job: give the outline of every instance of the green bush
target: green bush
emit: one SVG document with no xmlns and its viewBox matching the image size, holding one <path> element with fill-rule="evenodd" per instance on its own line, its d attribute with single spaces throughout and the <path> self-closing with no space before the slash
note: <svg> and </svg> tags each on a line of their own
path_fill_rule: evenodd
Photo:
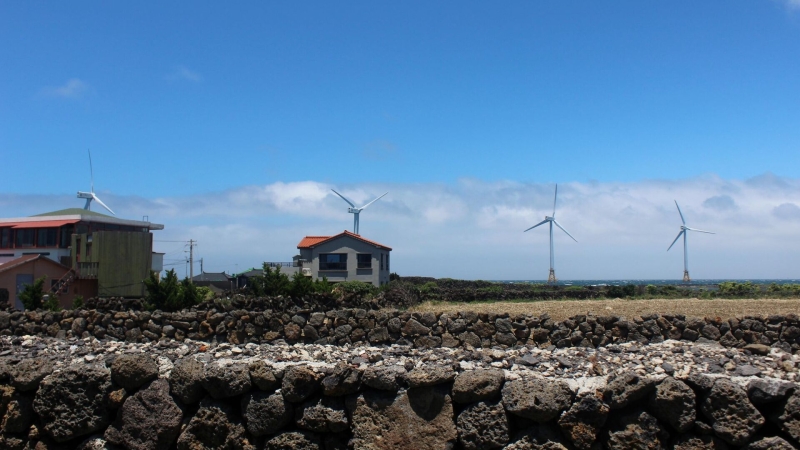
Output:
<svg viewBox="0 0 800 450">
<path fill-rule="evenodd" d="M 425 283 L 418 288 L 420 296 L 422 300 L 434 300 L 439 299 L 440 295 L 440 290 L 439 285 L 435 282 L 431 281 Z"/>
<path fill-rule="evenodd" d="M 720 283 L 718 292 L 720 296 L 729 297 L 753 297 L 760 293 L 760 289 L 758 285 L 756 285 L 751 282 L 737 282 L 729 281 Z"/>
<path fill-rule="evenodd" d="M 291 280 L 291 284 L 289 288 L 289 292 L 292 297 L 297 298 L 309 295 L 315 291 L 315 287 L 311 278 L 304 275 L 299 271 L 295 272 Z"/>
<path fill-rule="evenodd" d="M 281 273 L 280 268 L 272 268 L 265 262 L 262 267 L 263 269 L 263 275 L 251 277 L 249 287 L 250 293 L 256 296 L 267 296 L 290 295 L 291 291 L 292 283 L 286 274 Z"/>
<path fill-rule="evenodd" d="M 19 295 L 20 300 L 26 310 L 34 310 L 42 308 L 42 302 L 44 294 L 44 290 L 43 286 L 46 277 L 44 277 L 34 280 L 33 284 L 26 284 L 23 289 L 23 290 Z"/>
<path fill-rule="evenodd" d="M 145 300 L 149 308 L 167 311 L 178 311 L 192 306 L 200 302 L 202 298 L 196 286 L 187 278 L 179 282 L 174 269 L 170 269 L 162 280 L 159 280 L 156 273 L 152 272 L 149 278 L 143 281 L 148 291 Z"/>
<path fill-rule="evenodd" d="M 359 281 L 344 281 L 346 282 L 337 283 L 332 291 L 339 294 L 340 298 L 362 298 L 377 292 L 377 288 L 373 284 Z"/>
<path fill-rule="evenodd" d="M 60 304 L 58 298 L 58 296 L 53 294 L 49 294 L 42 304 L 42 308 L 46 310 L 55 312 L 61 310 Z"/>
<path fill-rule="evenodd" d="M 314 292 L 322 294 L 329 294 L 332 292 L 333 286 L 324 275 L 322 279 L 317 279 L 314 283 Z"/>
<path fill-rule="evenodd" d="M 209 287 L 203 286 L 198 286 L 195 288 L 197 291 L 198 296 L 200 299 L 200 301 L 209 301 L 213 299 L 214 297 L 214 293 Z"/>
<path fill-rule="evenodd" d="M 73 300 L 72 305 L 72 309 L 79 309 L 83 308 L 84 304 L 84 300 L 83 296 L 79 295 L 76 295 Z"/>
</svg>

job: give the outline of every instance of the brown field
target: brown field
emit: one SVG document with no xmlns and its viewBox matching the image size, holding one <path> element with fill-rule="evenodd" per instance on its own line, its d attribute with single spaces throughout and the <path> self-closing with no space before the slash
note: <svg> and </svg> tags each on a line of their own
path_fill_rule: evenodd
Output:
<svg viewBox="0 0 800 450">
<path fill-rule="evenodd" d="M 546 311 L 555 320 L 562 320 L 579 314 L 610 315 L 624 316 L 630 318 L 650 313 L 669 314 L 683 314 L 689 317 L 719 317 L 725 319 L 733 317 L 778 314 L 800 314 L 800 299 L 715 299 L 711 300 L 691 299 L 662 299 L 640 300 L 608 299 L 606 300 L 578 300 L 532 301 L 482 303 L 435 303 L 427 302 L 411 309 L 411 311 L 426 312 L 430 311 L 441 312 L 474 311 L 480 313 L 499 313 L 540 315 Z"/>
</svg>

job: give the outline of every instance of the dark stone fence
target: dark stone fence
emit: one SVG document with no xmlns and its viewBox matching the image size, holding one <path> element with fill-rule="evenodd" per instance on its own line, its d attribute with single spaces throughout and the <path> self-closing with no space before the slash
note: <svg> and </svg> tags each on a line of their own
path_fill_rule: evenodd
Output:
<svg viewBox="0 0 800 450">
<path fill-rule="evenodd" d="M 293 313 L 262 309 L 233 309 L 233 305 L 207 303 L 200 308 L 171 313 L 156 311 L 116 311 L 81 309 L 56 312 L 40 311 L 0 311 L 0 335 L 35 335 L 61 338 L 93 336 L 97 338 L 135 342 L 148 342 L 166 339 L 180 341 L 186 339 L 234 343 L 266 343 L 282 340 L 291 343 L 388 345 L 393 344 L 411 345 L 422 348 L 443 347 L 510 347 L 518 345 L 534 345 L 540 347 L 598 347 L 620 342 L 658 343 L 668 339 L 706 342 L 715 341 L 727 347 L 744 347 L 750 345 L 773 346 L 796 354 L 800 349 L 800 319 L 796 314 L 722 320 L 718 318 L 688 318 L 682 315 L 649 315 L 631 318 L 608 316 L 579 315 L 563 321 L 556 322 L 547 315 L 478 314 L 473 312 L 445 313 L 438 314 L 380 310 L 345 309 L 316 312 L 295 309 Z"/>
<path fill-rule="evenodd" d="M 76 364 L 56 371 L 45 359 L 28 359 L 0 370 L 0 448 L 11 450 L 34 449 L 299 449 L 303 450 L 366 449 L 562 449 L 703 449 L 790 450 L 800 445 L 800 392 L 795 384 L 755 378 L 743 386 L 730 380 L 692 373 L 687 379 L 639 377 L 629 373 L 612 375 L 604 386 L 578 392 L 559 379 L 513 378 L 496 369 L 457 371 L 452 367 L 404 368 L 400 366 L 370 366 L 362 370 L 347 364 L 317 369 L 302 365 L 276 369 L 263 361 L 204 364 L 189 356 L 176 360 L 168 376 L 160 377 L 157 362 L 146 354 L 125 354 L 103 364 Z"/>
</svg>

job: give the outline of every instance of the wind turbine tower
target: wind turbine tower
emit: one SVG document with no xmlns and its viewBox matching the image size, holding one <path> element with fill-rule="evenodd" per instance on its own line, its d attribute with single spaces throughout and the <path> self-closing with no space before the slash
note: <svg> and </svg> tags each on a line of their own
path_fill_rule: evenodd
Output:
<svg viewBox="0 0 800 450">
<path fill-rule="evenodd" d="M 555 190 L 553 212 L 553 216 L 545 216 L 545 219 L 541 222 L 525 230 L 524 233 L 543 224 L 547 223 L 549 224 L 550 246 L 550 268 L 548 278 L 548 283 L 554 283 L 557 281 L 554 270 L 554 256 L 553 233 L 553 226 L 554 224 L 563 231 L 576 242 L 579 242 L 557 222 L 555 218 L 555 211 L 557 195 L 557 184 Z"/>
<path fill-rule="evenodd" d="M 678 239 L 683 235 L 684 257 L 684 269 L 683 282 L 690 282 L 691 280 L 689 275 L 688 266 L 688 258 L 687 235 L 687 231 L 693 231 L 710 234 L 714 234 L 716 233 L 691 228 L 686 226 L 686 223 L 679 206 L 678 205 L 676 200 L 675 203 L 682 221 L 681 230 L 675 239 L 669 247 L 667 251 L 669 251 Z"/>
<path fill-rule="evenodd" d="M 89 210 L 91 209 L 91 204 L 92 200 L 96 201 L 113 215 L 115 214 L 108 206 L 104 204 L 94 192 L 93 185 L 93 170 L 92 165 L 91 154 L 89 150 L 87 150 L 89 157 L 90 166 L 91 184 L 91 188 L 90 192 L 77 191 L 77 197 L 82 199 L 86 199 L 84 209 Z"/>
<path fill-rule="evenodd" d="M 348 212 L 354 214 L 354 234 L 359 235 L 359 213 L 365 209 L 373 203 L 388 194 L 387 192 L 364 205 L 358 208 L 349 200 L 339 193 L 333 189 L 331 189 L 334 193 L 345 201 L 349 205 Z"/>
</svg>

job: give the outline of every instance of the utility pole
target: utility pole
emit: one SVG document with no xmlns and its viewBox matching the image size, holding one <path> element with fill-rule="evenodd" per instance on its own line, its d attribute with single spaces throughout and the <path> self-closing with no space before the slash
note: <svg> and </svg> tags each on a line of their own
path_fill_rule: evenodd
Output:
<svg viewBox="0 0 800 450">
<path fill-rule="evenodd" d="M 193 274 L 193 248 L 196 244 L 196 241 L 194 241 L 190 239 L 189 244 L 190 249 L 189 252 L 189 268 L 190 266 L 189 274 L 189 278 L 190 282 L 192 282 Z"/>
<path fill-rule="evenodd" d="M 203 258 L 200 259 L 201 269 L 201 276 L 204 272 L 203 263 Z"/>
</svg>

